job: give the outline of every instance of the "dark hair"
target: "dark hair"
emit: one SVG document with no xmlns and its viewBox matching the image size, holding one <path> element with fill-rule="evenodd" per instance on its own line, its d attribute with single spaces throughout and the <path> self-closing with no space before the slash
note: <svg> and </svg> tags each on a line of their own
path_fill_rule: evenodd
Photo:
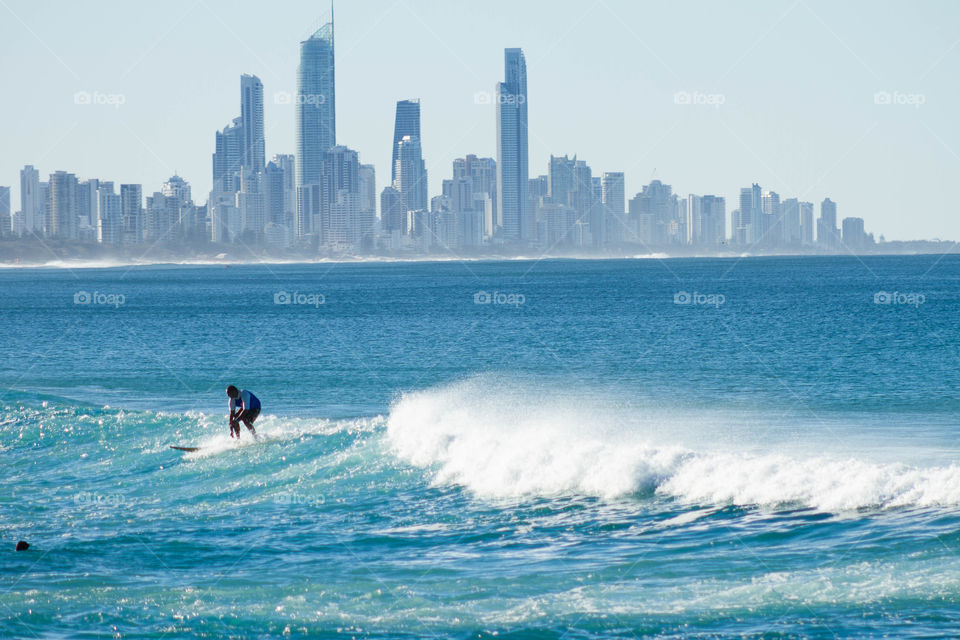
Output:
<svg viewBox="0 0 960 640">
<path fill-rule="evenodd" d="M 234 385 L 230 385 L 226 388 L 226 392 L 229 397 L 234 398 L 239 397 L 239 390 Z"/>
</svg>

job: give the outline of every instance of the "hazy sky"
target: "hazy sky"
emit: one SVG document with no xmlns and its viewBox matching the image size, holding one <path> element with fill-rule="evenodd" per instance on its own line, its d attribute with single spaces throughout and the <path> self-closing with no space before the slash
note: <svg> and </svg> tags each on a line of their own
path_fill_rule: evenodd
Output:
<svg viewBox="0 0 960 640">
<path fill-rule="evenodd" d="M 376 164 L 378 192 L 388 181 L 395 101 L 421 97 L 423 143 L 432 197 L 451 172 L 451 160 L 469 153 L 495 156 L 495 107 L 474 100 L 503 78 L 503 47 L 523 47 L 528 65 L 531 177 L 546 172 L 549 155 L 578 154 L 595 172 L 625 171 L 628 199 L 654 176 L 673 186 L 676 193 L 722 194 L 734 210 L 739 188 L 758 181 L 764 188 L 819 203 L 826 195 L 838 202 L 838 217 L 862 216 L 868 229 L 891 239 L 960 238 L 956 188 L 960 165 L 960 2 L 822 2 L 817 0 L 737 2 L 550 1 L 340 0 L 336 7 L 337 141 L 359 151 L 361 161 Z M 203 203 L 210 188 L 214 133 L 239 115 L 239 75 L 252 72 L 265 83 L 266 154 L 294 153 L 294 107 L 274 102 L 276 92 L 294 92 L 299 44 L 329 11 L 325 2 L 233 2 L 214 0 L 59 2 L 0 0 L 0 52 L 3 86 L 0 107 L 0 185 L 13 185 L 12 209 L 19 208 L 19 168 L 34 163 L 43 177 L 59 168 L 87 177 L 142 183 L 149 194 L 175 171 L 191 182 L 195 199 Z M 87 91 L 109 104 L 74 104 L 77 91 Z"/>
</svg>

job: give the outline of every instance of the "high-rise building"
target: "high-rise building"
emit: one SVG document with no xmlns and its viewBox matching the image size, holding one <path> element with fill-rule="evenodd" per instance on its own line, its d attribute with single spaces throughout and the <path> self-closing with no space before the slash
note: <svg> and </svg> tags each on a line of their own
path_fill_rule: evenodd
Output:
<svg viewBox="0 0 960 640">
<path fill-rule="evenodd" d="M 272 160 L 266 166 L 263 179 L 266 207 L 266 219 L 268 224 L 274 224 L 280 226 L 287 226 L 285 203 L 285 173 L 283 168 Z"/>
<path fill-rule="evenodd" d="M 241 165 L 249 171 L 261 172 L 265 169 L 264 117 L 263 86 L 259 78 L 254 75 L 242 74 L 241 79 L 241 114 L 240 118 L 242 142 L 241 157 Z"/>
<path fill-rule="evenodd" d="M 391 183 L 395 182 L 397 178 L 396 166 L 398 157 L 398 143 L 408 136 L 421 140 L 420 113 L 420 106 L 419 99 L 397 101 L 396 105 L 395 124 L 392 148 L 391 171 Z"/>
<path fill-rule="evenodd" d="M 99 180 L 94 178 L 83 181 L 78 181 L 77 194 L 77 235 L 80 240 L 94 240 L 96 236 L 96 218 L 98 203 Z"/>
<path fill-rule="evenodd" d="M 173 197 L 179 204 L 184 205 L 192 204 L 191 188 L 188 182 L 180 176 L 175 174 L 171 177 L 162 185 L 161 190 L 162 195 L 169 197 Z"/>
<path fill-rule="evenodd" d="M 371 164 L 359 164 L 359 195 L 360 199 L 359 208 L 360 214 L 359 229 L 360 241 L 364 248 L 372 248 L 373 239 L 376 227 L 376 179 L 375 166 Z"/>
<path fill-rule="evenodd" d="M 692 194 L 688 194 L 686 200 L 681 202 L 684 206 L 681 212 L 684 221 L 685 243 L 689 245 L 697 245 L 702 243 L 702 196 Z"/>
<path fill-rule="evenodd" d="M 736 226 L 733 231 L 735 244 L 753 244 L 759 241 L 762 236 L 761 222 L 762 210 L 762 191 L 760 186 L 755 183 L 750 187 L 740 189 L 739 212 Z"/>
<path fill-rule="evenodd" d="M 462 179 L 467 180 L 471 186 L 471 196 L 473 201 L 469 210 L 481 213 L 482 225 L 482 235 L 488 238 L 493 236 L 502 225 L 498 217 L 497 190 L 497 178 L 496 161 L 492 158 L 479 158 L 471 153 L 463 158 L 458 158 L 453 161 L 453 180 Z"/>
<path fill-rule="evenodd" d="M 145 225 L 143 206 L 142 184 L 121 184 L 120 190 L 123 244 L 140 244 L 144 241 Z"/>
<path fill-rule="evenodd" d="M 321 217 L 319 235 L 319 241 L 326 246 L 337 248 L 349 248 L 359 244 L 360 194 L 358 153 L 344 146 L 334 146 L 325 153 L 321 183 Z"/>
<path fill-rule="evenodd" d="M 213 191 L 217 193 L 236 192 L 239 188 L 239 174 L 243 161 L 243 127 L 241 118 L 235 118 L 232 124 L 216 133 L 215 150 L 212 158 L 213 178 Z"/>
<path fill-rule="evenodd" d="M 800 225 L 801 245 L 810 246 L 814 244 L 814 204 L 810 202 L 799 202 L 800 214 Z"/>
<path fill-rule="evenodd" d="M 181 200 L 177 195 L 173 195 L 173 191 L 167 188 L 168 195 L 163 192 L 155 192 L 150 196 L 146 196 L 145 215 L 145 239 L 149 242 L 171 241 L 177 236 L 180 229 L 179 223 L 181 214 Z"/>
<path fill-rule="evenodd" d="M 781 211 L 781 240 L 784 245 L 790 247 L 798 247 L 801 243 L 801 217 L 800 204 L 797 198 L 790 198 L 782 201 L 780 209 Z"/>
<path fill-rule="evenodd" d="M 12 226 L 12 222 L 10 196 L 10 186 L 0 186 L 0 237 L 11 235 L 13 230 Z"/>
<path fill-rule="evenodd" d="M 565 243 L 574 244 L 577 239 L 582 239 L 582 235 L 575 234 L 577 225 L 582 222 L 590 232 L 595 231 L 590 223 L 593 212 L 593 187 L 592 172 L 585 162 L 573 157 L 551 155 L 548 167 L 548 195 L 549 203 L 552 207 L 547 222 L 557 228 L 548 229 L 548 236 L 561 239 Z M 602 225 L 598 231 L 602 234 Z"/>
<path fill-rule="evenodd" d="M 705 246 L 718 246 L 726 243 L 726 221 L 725 198 L 712 195 L 704 195 L 700 200 L 700 208 L 699 243 Z"/>
<path fill-rule="evenodd" d="M 382 230 L 387 234 L 391 234 L 395 232 L 401 235 L 406 235 L 407 231 L 406 224 L 406 211 L 403 202 L 402 196 L 398 190 L 392 186 L 386 186 L 381 193 L 380 201 L 381 223 Z"/>
<path fill-rule="evenodd" d="M 268 222 L 267 195 L 265 188 L 265 174 L 261 172 L 245 171 L 241 172 L 241 188 L 236 194 L 236 204 L 240 219 L 241 235 L 245 236 L 249 242 L 257 242 L 264 232 Z"/>
<path fill-rule="evenodd" d="M 777 246 L 780 242 L 783 235 L 783 231 L 781 219 L 781 203 L 779 193 L 770 190 L 763 193 L 761 199 L 761 211 L 758 241 L 765 246 L 772 247 Z"/>
<path fill-rule="evenodd" d="M 672 186 L 663 184 L 660 180 L 654 180 L 629 202 L 629 216 L 636 229 L 636 237 L 628 239 L 648 245 L 660 246 L 683 241 L 677 234 L 680 230 L 676 220 L 677 216 L 678 203 L 676 195 L 672 193 Z"/>
<path fill-rule="evenodd" d="M 828 248 L 835 248 L 839 246 L 839 238 L 837 226 L 837 205 L 829 198 L 825 198 L 822 202 L 820 207 L 821 215 L 817 222 L 817 243 L 822 246 Z"/>
<path fill-rule="evenodd" d="M 336 145 L 335 89 L 334 23 L 331 16 L 331 21 L 323 26 L 300 44 L 300 61 L 297 72 L 296 124 L 297 132 L 296 140 L 297 152 L 296 166 L 297 176 L 297 189 L 309 184 L 319 184 L 323 166 L 324 153 Z"/>
<path fill-rule="evenodd" d="M 576 163 L 576 155 L 572 159 L 565 155 L 564 157 L 550 155 L 548 169 L 548 196 L 552 204 L 572 207 L 572 197 L 576 189 L 574 174 L 574 167 Z"/>
<path fill-rule="evenodd" d="M 72 240 L 77 240 L 77 230 L 78 192 L 79 186 L 77 178 L 74 174 L 63 171 L 57 171 L 50 176 L 48 193 L 49 203 L 47 210 L 48 219 L 46 223 L 47 234 L 51 237 L 59 239 Z"/>
<path fill-rule="evenodd" d="M 843 218 L 842 225 L 842 239 L 846 249 L 853 251 L 861 251 L 873 244 L 873 238 L 865 232 L 864 219 L 856 217 Z"/>
<path fill-rule="evenodd" d="M 95 225 L 97 242 L 109 245 L 119 245 L 122 241 L 122 233 L 123 225 L 121 196 L 116 194 L 113 181 L 103 181 L 98 183 L 95 217 Z"/>
<path fill-rule="evenodd" d="M 272 162 L 282 169 L 284 178 L 284 206 L 286 225 L 292 228 L 294 220 L 296 216 L 297 200 L 296 183 L 296 163 L 294 154 L 275 154 L 272 160 Z"/>
<path fill-rule="evenodd" d="M 42 235 L 44 230 L 44 213 L 45 207 L 44 196 L 40 187 L 39 172 L 31 165 L 26 165 L 20 172 L 20 197 L 21 205 L 19 214 L 14 224 L 14 232 L 19 236 Z"/>
<path fill-rule="evenodd" d="M 532 240 L 534 233 L 534 220 L 528 205 L 527 191 L 528 183 L 528 112 L 526 63 L 522 50 L 518 48 L 507 48 L 505 52 L 505 82 L 498 83 L 496 94 L 497 124 L 497 186 L 499 209 L 498 219 L 502 225 L 503 239 L 513 242 Z"/>
<path fill-rule="evenodd" d="M 601 184 L 601 196 L 606 223 L 606 241 L 610 243 L 622 242 L 624 237 L 625 213 L 626 202 L 625 197 L 624 172 L 606 172 L 602 174 Z"/>
<path fill-rule="evenodd" d="M 402 195 L 405 211 L 412 211 L 427 210 L 428 204 L 427 174 L 422 154 L 420 139 L 406 136 L 397 143 L 397 159 L 395 165 L 395 171 L 396 177 L 392 184 Z"/>
</svg>

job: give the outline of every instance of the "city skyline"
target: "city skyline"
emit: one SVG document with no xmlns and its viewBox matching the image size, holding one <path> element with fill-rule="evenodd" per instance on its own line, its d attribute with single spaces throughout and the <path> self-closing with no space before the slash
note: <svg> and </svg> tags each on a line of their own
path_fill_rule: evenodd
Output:
<svg viewBox="0 0 960 640">
<path fill-rule="evenodd" d="M 299 119 L 298 150 L 307 164 L 314 155 L 320 174 L 304 173 L 295 156 L 279 154 L 264 165 L 263 85 L 255 75 L 240 76 L 240 116 L 216 135 L 212 166 L 213 187 L 206 202 L 194 202 L 190 183 L 175 173 L 141 206 L 142 185 L 121 184 L 121 194 L 115 194 L 114 182 L 93 178 L 80 181 L 75 174 L 59 170 L 42 183 L 32 165 L 20 170 L 25 195 L 11 225 L 15 236 L 91 241 L 110 246 L 134 246 L 146 243 L 227 243 L 272 250 L 379 252 L 499 248 L 508 250 L 591 251 L 629 247 L 725 249 L 768 251 L 870 251 L 876 243 L 862 218 L 846 217 L 838 227 L 837 204 L 825 197 L 814 228 L 813 203 L 781 198 L 779 194 L 755 184 L 740 189 L 739 208 L 732 211 L 727 236 L 725 197 L 690 194 L 682 199 L 660 180 L 653 180 L 624 207 L 623 172 L 606 172 L 596 178 L 586 161 L 551 155 L 547 173 L 529 180 L 526 147 L 526 66 L 521 48 L 504 49 L 505 81 L 496 85 L 498 161 L 469 154 L 453 161 L 451 178 L 442 180 L 441 194 L 428 199 L 427 178 L 420 137 L 420 101 L 398 100 L 393 139 L 393 180 L 380 194 L 385 223 L 377 225 L 375 167 L 360 163 L 358 152 L 335 142 L 333 67 L 334 24 L 331 20 L 302 43 L 298 104 L 308 106 Z M 0 224 L 10 225 L 9 187 L 0 189 Z"/>
<path fill-rule="evenodd" d="M 754 182 L 763 184 L 765 189 L 775 190 L 782 193 L 784 197 L 797 196 L 802 200 L 819 202 L 823 196 L 830 196 L 841 204 L 837 224 L 845 217 L 865 217 L 869 229 L 892 238 L 912 239 L 921 235 L 897 235 L 889 231 L 889 226 L 881 221 L 890 214 L 878 209 L 870 209 L 867 203 L 873 194 L 869 192 L 862 192 L 862 199 L 851 199 L 838 194 L 834 190 L 826 188 L 827 180 L 822 181 L 823 185 L 806 189 L 784 186 L 783 182 L 793 182 L 792 176 L 780 181 L 767 179 L 770 167 L 764 167 L 764 158 L 753 158 L 757 166 L 752 171 L 748 168 L 738 170 L 740 177 L 733 183 L 726 183 L 719 188 L 712 188 L 708 185 L 693 184 L 683 177 L 683 172 L 676 173 L 658 169 L 644 176 L 644 168 L 630 162 L 626 166 L 613 164 L 608 158 L 580 151 L 580 145 L 572 145 L 563 137 L 546 145 L 541 137 L 531 134 L 530 176 L 536 176 L 542 172 L 547 163 L 540 164 L 537 157 L 542 155 L 545 148 L 550 150 L 549 155 L 572 153 L 588 161 L 596 177 L 608 172 L 624 172 L 626 181 L 625 193 L 628 200 L 654 177 L 674 186 L 675 191 L 680 194 L 693 193 L 702 194 L 713 193 L 726 198 L 728 203 L 736 203 L 736 192 L 740 185 Z M 438 113 L 420 92 L 409 90 L 397 97 L 420 96 L 424 111 L 424 126 L 427 131 L 435 124 L 431 120 L 467 115 L 467 123 L 477 122 L 489 130 L 495 126 L 494 106 L 483 104 L 485 98 L 494 98 L 491 85 L 498 80 L 496 75 L 488 79 L 481 78 L 470 82 L 477 86 L 486 85 L 486 88 L 480 88 L 471 95 L 470 105 L 462 105 L 458 111 L 447 113 Z M 465 142 L 462 146 L 453 141 L 443 140 L 439 143 L 427 134 L 426 138 L 432 145 L 424 145 L 423 156 L 427 163 L 427 173 L 430 173 L 430 167 L 439 165 L 443 169 L 438 173 L 434 171 L 435 180 L 429 196 L 438 192 L 436 185 L 449 174 L 450 159 L 472 154 L 480 156 L 495 156 L 491 142 L 495 142 L 495 136 L 490 136 L 486 144 L 472 145 Z M 557 88 L 544 80 L 557 72 L 549 59 L 545 59 L 542 52 L 532 53 L 524 46 L 528 58 L 535 60 L 536 66 L 532 72 L 535 79 L 531 86 L 531 91 L 535 96 L 531 103 L 533 109 L 541 100 L 549 103 L 554 111 L 565 113 L 577 111 L 578 105 L 563 100 L 557 101 L 554 96 Z M 274 90 L 268 82 L 264 82 L 266 98 L 267 123 L 266 127 L 267 157 L 271 157 L 276 152 L 289 154 L 294 151 L 292 147 L 278 149 L 276 139 L 282 139 L 287 136 L 274 118 L 282 106 L 276 102 L 284 93 L 283 89 Z M 700 105 L 696 103 L 708 100 L 697 92 L 682 90 L 671 94 L 673 103 L 670 107 L 685 115 L 702 115 L 720 111 L 729 106 L 731 97 L 723 94 L 724 102 L 720 107 Z M 43 177 L 61 169 L 86 178 L 94 176 L 120 183 L 130 183 L 122 176 L 62 162 L 52 164 L 33 162 Z M 380 176 L 378 187 L 387 184 L 386 177 L 390 172 L 381 163 L 371 159 L 380 157 L 383 153 L 377 149 L 368 148 L 354 140 L 354 136 L 343 136 L 346 144 L 360 153 L 361 160 L 375 166 Z M 206 175 L 183 171 L 179 171 L 195 188 L 195 194 L 205 193 Z M 16 210 L 20 201 L 17 174 L 0 180 L 0 184 L 13 186 L 11 209 Z M 209 142 L 194 141 L 182 150 L 182 156 L 193 156 L 195 148 L 205 148 L 201 156 L 209 152 Z M 643 155 L 650 156 L 650 164 L 656 164 L 659 154 L 665 150 L 654 145 L 652 149 L 647 149 Z M 161 180 L 167 180 L 169 173 L 159 180 L 142 182 L 146 194 L 151 192 Z M 116 108 L 102 105 L 90 105 L 90 107 L 101 106 L 105 109 L 121 113 L 130 104 L 126 102 Z M 297 29 L 291 27 L 285 47 L 298 39 L 294 34 Z M 376 100 L 386 102 L 388 108 L 392 108 L 397 100 L 385 96 Z M 435 149 L 447 143 L 454 149 L 444 153 L 437 153 Z M 612 102 L 599 102 L 596 114 L 601 115 L 604 107 L 612 106 Z M 358 100 L 349 99 L 348 111 L 357 111 Z M 258 70 L 255 65 L 251 68 L 244 69 L 242 73 L 258 76 Z M 878 104 L 871 95 L 871 106 L 878 108 L 883 107 L 882 98 Z M 531 129 L 537 128 L 538 118 L 531 116 Z M 470 60 L 481 57 L 477 51 L 470 51 Z M 908 107 L 912 111 L 927 114 L 930 110 L 924 111 Z M 504 53 L 502 49 L 498 52 L 491 52 L 497 58 Z M 177 167 L 181 160 L 173 160 L 169 163 Z M 28 157 L 18 165 L 31 164 Z M 837 154 L 836 162 L 843 161 L 842 154 Z M 814 171 L 829 172 L 829 167 L 821 170 L 815 167 Z M 244 44 L 237 44 L 238 52 L 243 50 Z M 705 107 L 700 113 L 692 110 L 698 107 Z M 230 122 L 225 113 L 220 120 Z M 112 141 L 108 139 L 103 144 L 109 147 Z M 388 118 L 387 126 L 394 123 L 392 118 Z M 197 195 L 196 201 L 202 202 L 202 195 Z M 384 123 L 377 121 L 377 126 L 382 128 Z M 396 54 L 403 57 L 405 50 Z M 890 100 L 897 98 L 895 91 Z M 429 86 L 420 82 L 417 86 Z M 339 24 L 344 22 L 342 15 Z M 931 105 L 923 104 L 924 109 Z M 225 93 L 235 94 L 233 90 Z M 435 40 L 434 45 L 441 46 Z M 485 66 L 491 61 L 484 61 Z M 611 23 L 615 22 L 611 15 Z M 915 223 L 912 228 L 919 227 Z M 920 215 L 921 220 L 927 219 Z M 230 113 L 236 110 L 235 106 Z"/>
</svg>

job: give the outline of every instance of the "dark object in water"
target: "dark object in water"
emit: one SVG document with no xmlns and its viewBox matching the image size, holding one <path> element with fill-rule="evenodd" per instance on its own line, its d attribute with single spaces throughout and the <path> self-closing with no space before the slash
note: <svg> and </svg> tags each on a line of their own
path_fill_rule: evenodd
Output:
<svg viewBox="0 0 960 640">
<path fill-rule="evenodd" d="M 25 541 L 21 540 L 17 542 L 16 547 L 16 551 L 25 551 L 29 549 L 30 545 L 30 544 Z"/>
</svg>

